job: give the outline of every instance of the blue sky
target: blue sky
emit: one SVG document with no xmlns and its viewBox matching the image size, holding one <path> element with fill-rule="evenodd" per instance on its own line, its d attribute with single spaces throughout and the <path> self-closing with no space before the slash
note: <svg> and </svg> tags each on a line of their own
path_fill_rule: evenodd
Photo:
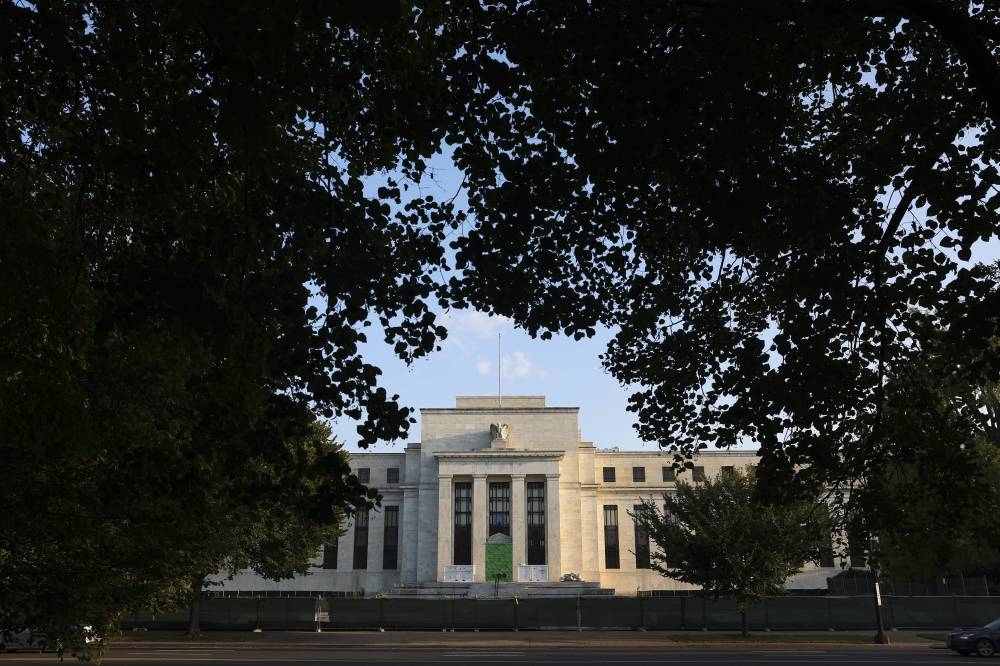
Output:
<svg viewBox="0 0 1000 666">
<path fill-rule="evenodd" d="M 649 449 L 655 446 L 641 441 L 633 428 L 634 415 L 626 411 L 629 391 L 604 371 L 599 358 L 611 337 L 610 330 L 599 330 L 594 338 L 578 341 L 560 335 L 546 341 L 534 339 L 516 328 L 509 320 L 488 316 L 478 311 L 453 311 L 440 314 L 449 334 L 438 351 L 408 367 L 397 358 L 373 329 L 368 336 L 371 341 L 365 348 L 366 360 L 383 369 L 382 384 L 390 394 L 400 394 L 401 404 L 411 407 L 453 407 L 455 395 L 496 395 L 498 372 L 498 332 L 502 341 L 502 382 L 504 395 L 545 395 L 549 406 L 571 406 L 580 408 L 580 424 L 582 439 L 602 448 L 617 446 L 625 450 Z M 439 198 L 450 198 L 457 194 L 456 202 L 462 204 L 461 176 L 446 156 L 440 156 L 432 165 L 431 176 L 410 189 L 413 196 L 431 195 Z M 355 423 L 347 418 L 331 422 L 335 435 L 351 450 L 357 451 Z M 1000 240 L 974 246 L 972 263 L 994 261 L 1000 258 Z M 404 442 L 378 443 L 367 450 L 374 452 L 402 451 Z M 409 441 L 420 441 L 420 425 L 419 421 L 411 427 Z M 385 179 L 371 179 L 368 186 L 373 192 Z"/>
<path fill-rule="evenodd" d="M 393 355 L 389 347 L 376 341 L 369 344 L 367 359 L 383 369 L 383 386 L 391 393 L 398 393 L 403 404 L 413 407 L 453 407 L 455 395 L 497 395 L 498 332 L 502 342 L 504 395 L 545 395 L 549 406 L 580 406 L 580 425 L 583 439 L 602 447 L 618 446 L 635 449 L 643 447 L 631 426 L 633 420 L 626 410 L 627 392 L 602 369 L 599 357 L 611 336 L 608 331 L 600 331 L 594 339 L 579 341 L 560 336 L 546 341 L 533 339 L 506 320 L 474 311 L 452 311 L 442 316 L 450 335 L 436 352 L 408 367 Z M 351 442 L 355 435 L 353 421 L 333 422 L 334 431 L 341 441 Z M 372 452 L 401 451 L 401 443 L 381 443 L 367 449 Z M 419 441 L 419 423 L 411 428 L 410 441 Z"/>
</svg>

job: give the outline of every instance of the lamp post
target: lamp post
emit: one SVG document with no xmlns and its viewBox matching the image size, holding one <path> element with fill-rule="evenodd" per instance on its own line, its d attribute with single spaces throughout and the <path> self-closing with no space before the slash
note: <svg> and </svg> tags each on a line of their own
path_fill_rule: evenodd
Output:
<svg viewBox="0 0 1000 666">
<path fill-rule="evenodd" d="M 884 623 L 882 613 L 882 602 L 880 590 L 880 582 L 877 568 L 873 563 L 872 572 L 874 581 L 873 586 L 874 599 L 875 603 L 876 625 L 877 630 L 873 642 L 876 644 L 889 644 L 890 641 L 884 630 Z"/>
<path fill-rule="evenodd" d="M 876 626 L 876 633 L 873 640 L 874 644 L 888 645 L 890 641 L 884 630 L 884 622 L 882 614 L 882 600 L 880 588 L 880 581 L 879 572 L 875 556 L 876 552 L 875 544 L 877 544 L 877 537 L 869 532 L 869 546 L 870 568 L 872 573 L 873 583 L 873 598 L 875 606 Z"/>
</svg>

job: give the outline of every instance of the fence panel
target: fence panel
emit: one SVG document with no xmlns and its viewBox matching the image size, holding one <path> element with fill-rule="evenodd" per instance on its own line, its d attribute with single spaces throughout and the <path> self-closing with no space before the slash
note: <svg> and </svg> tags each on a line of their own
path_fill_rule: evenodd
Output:
<svg viewBox="0 0 1000 666">
<path fill-rule="evenodd" d="M 509 599 L 464 599 L 460 598 L 454 600 L 454 629 L 512 629 L 514 625 L 514 602 Z"/>
<path fill-rule="evenodd" d="M 837 629 L 874 629 L 875 623 L 875 614 L 872 597 L 860 596 L 846 596 L 842 597 L 828 597 L 831 609 L 831 615 L 832 623 L 830 628 Z"/>
<path fill-rule="evenodd" d="M 573 597 L 562 597 L 560 598 L 540 598 L 520 599 L 517 606 L 517 613 L 518 627 L 524 629 L 577 629 L 577 599 Z"/>
<path fill-rule="evenodd" d="M 122 629 L 127 630 L 138 628 L 157 630 L 186 630 L 189 622 L 189 613 L 187 609 L 159 613 L 155 615 L 147 611 L 136 613 L 124 618 L 121 623 Z"/>
<path fill-rule="evenodd" d="M 330 619 L 329 626 L 336 628 L 376 628 L 380 626 L 380 599 L 329 599 L 329 615 Z"/>
<path fill-rule="evenodd" d="M 581 613 L 581 622 L 583 627 L 592 628 L 621 629 L 633 629 L 641 626 L 639 599 L 635 597 L 580 597 Z"/>
<path fill-rule="evenodd" d="M 653 597 L 641 599 L 643 625 L 646 629 L 655 630 L 674 630 L 684 628 L 684 615 L 685 605 L 688 601 L 687 597 Z"/>
<path fill-rule="evenodd" d="M 250 599 L 243 600 L 211 598 L 201 599 L 199 606 L 199 614 L 200 628 L 208 630 L 226 629 L 233 626 L 230 610 L 230 601 L 239 601 L 255 608 L 256 600 Z M 256 618 L 256 611 L 253 616 Z M 250 629 L 255 628 L 250 625 Z"/>
<path fill-rule="evenodd" d="M 980 627 L 996 618 L 1000 617 L 1000 597 L 956 597 L 955 601 L 956 613 L 956 627 Z"/>
<path fill-rule="evenodd" d="M 830 603 L 828 598 L 820 596 L 783 596 L 766 599 L 766 628 L 781 630 L 811 629 L 809 630 L 829 629 L 832 625 Z"/>
<path fill-rule="evenodd" d="M 448 623 L 447 613 L 449 600 L 424 599 L 385 599 L 379 600 L 383 605 L 381 626 L 387 629 L 436 629 L 445 628 Z"/>
<path fill-rule="evenodd" d="M 735 601 L 731 599 L 721 599 L 715 600 L 705 598 L 701 599 L 691 599 L 688 605 L 686 621 L 689 628 L 706 628 L 710 630 L 735 630 L 741 628 L 741 619 Z M 762 603 L 747 608 L 748 624 L 751 629 L 765 629 L 765 611 Z M 700 609 L 701 617 L 697 616 Z"/>
<path fill-rule="evenodd" d="M 886 621 L 887 626 L 898 628 L 950 627 L 956 625 L 956 613 L 954 597 L 902 597 L 896 596 L 885 598 L 885 605 L 891 609 Z"/>
</svg>

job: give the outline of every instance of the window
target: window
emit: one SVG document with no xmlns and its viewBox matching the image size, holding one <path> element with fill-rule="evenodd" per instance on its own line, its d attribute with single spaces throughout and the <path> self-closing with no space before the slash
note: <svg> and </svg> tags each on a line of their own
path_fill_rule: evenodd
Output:
<svg viewBox="0 0 1000 666">
<path fill-rule="evenodd" d="M 488 537 L 498 533 L 510 536 L 510 484 L 505 482 L 495 482 L 489 484 L 489 526 Z"/>
<path fill-rule="evenodd" d="M 618 536 L 618 513 L 616 505 L 604 505 L 605 564 L 606 569 L 619 569 L 620 565 Z"/>
<path fill-rule="evenodd" d="M 358 468 L 357 475 L 360 482 L 366 484 L 370 482 L 370 468 Z"/>
<path fill-rule="evenodd" d="M 545 529 L 545 494 L 543 482 L 528 482 L 526 486 L 527 494 L 527 565 L 544 565 L 546 561 Z"/>
<path fill-rule="evenodd" d="M 676 477 L 676 472 L 672 466 L 663 466 L 662 469 L 663 482 L 670 482 L 675 481 Z"/>
<path fill-rule="evenodd" d="M 454 484 L 454 528 L 453 565 L 472 565 L 472 551 L 471 547 L 472 527 L 472 484 L 467 482 Z"/>
<path fill-rule="evenodd" d="M 367 569 L 368 541 L 369 513 L 366 510 L 365 512 L 356 514 L 355 521 L 353 564 L 353 569 L 358 570 L 362 570 Z"/>
<path fill-rule="evenodd" d="M 736 471 L 735 470 L 734 466 L 722 466 L 721 469 L 721 473 L 724 474 L 732 474 Z"/>
<path fill-rule="evenodd" d="M 332 540 L 327 542 L 324 546 L 322 568 L 325 569 L 336 569 L 337 565 L 339 542 L 339 537 L 334 537 Z"/>
<path fill-rule="evenodd" d="M 394 467 L 392 468 L 388 468 L 386 472 L 386 480 L 387 484 L 399 484 L 399 468 Z"/>
<path fill-rule="evenodd" d="M 399 510 L 399 506 L 386 506 L 384 510 L 383 569 L 397 569 L 398 553 L 398 530 Z"/>
<path fill-rule="evenodd" d="M 697 466 L 693 468 L 692 477 L 695 482 L 701 482 L 705 480 L 705 472 L 703 466 Z"/>
<path fill-rule="evenodd" d="M 831 536 L 825 545 L 820 549 L 820 567 L 835 567 L 835 558 L 832 540 Z"/>
<path fill-rule="evenodd" d="M 635 542 L 635 546 L 634 550 L 635 556 L 635 569 L 650 569 L 650 546 L 648 534 L 637 519 L 634 524 Z M 633 515 L 637 517 L 643 510 L 643 505 L 635 505 L 633 508 Z"/>
<path fill-rule="evenodd" d="M 645 482 L 646 478 L 645 473 L 645 468 L 640 466 L 632 467 L 632 474 L 633 482 Z"/>
<path fill-rule="evenodd" d="M 616 481 L 615 467 L 603 467 L 603 481 L 606 483 L 611 483 Z"/>
<path fill-rule="evenodd" d="M 863 526 L 859 520 L 854 519 L 849 522 L 847 531 L 848 551 L 851 568 L 863 568 L 867 565 L 866 550 L 867 535 L 864 530 Z"/>
</svg>

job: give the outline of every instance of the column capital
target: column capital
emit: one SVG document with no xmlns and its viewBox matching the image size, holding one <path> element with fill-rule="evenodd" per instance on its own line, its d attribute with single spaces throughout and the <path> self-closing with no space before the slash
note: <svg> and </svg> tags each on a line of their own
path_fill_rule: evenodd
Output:
<svg viewBox="0 0 1000 666">
<path fill-rule="evenodd" d="M 561 474 L 557 473 L 548 473 L 544 476 L 549 480 L 554 479 L 559 479 L 561 478 Z"/>
<path fill-rule="evenodd" d="M 525 479 L 526 475 L 527 474 L 520 473 L 516 474 L 512 474 L 510 475 L 511 479 L 521 480 Z"/>
<path fill-rule="evenodd" d="M 441 481 L 451 481 L 454 475 L 450 474 L 439 474 L 438 476 L 438 480 Z"/>
<path fill-rule="evenodd" d="M 488 474 L 484 473 L 475 473 L 472 475 L 475 480 L 485 480 Z"/>
</svg>

